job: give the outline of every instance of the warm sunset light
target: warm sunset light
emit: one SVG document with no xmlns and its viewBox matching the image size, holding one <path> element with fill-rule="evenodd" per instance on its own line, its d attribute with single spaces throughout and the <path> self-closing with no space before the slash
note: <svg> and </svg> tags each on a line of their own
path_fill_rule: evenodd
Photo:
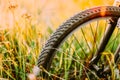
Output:
<svg viewBox="0 0 120 80">
<path fill-rule="evenodd" d="M 101 14 L 100 12 L 101 16 L 104 16 L 105 15 L 106 7 L 102 7 L 101 10 Z"/>
<path fill-rule="evenodd" d="M 110 9 L 114 9 L 113 10 L 109 17 L 119 17 L 120 10 L 119 7 L 112 7 L 114 0 L 0 0 L 0 80 L 101 80 L 101 78 L 108 76 L 108 78 L 103 80 L 115 80 L 115 73 L 119 79 L 120 68 L 119 64 L 114 63 L 114 53 L 118 53 L 115 51 L 120 49 L 118 46 L 120 43 L 120 30 L 117 28 L 113 25 L 114 27 L 110 27 L 111 33 L 111 37 L 108 41 L 109 31 L 106 35 L 107 23 L 107 19 L 101 19 L 101 17 L 107 17 Z M 99 57 L 98 61 L 92 63 L 93 58 Z M 106 74 L 105 69 L 109 69 L 110 75 Z M 117 65 L 119 67 L 118 72 L 116 69 Z M 115 27 L 113 34 L 112 29 Z M 98 53 L 102 54 L 96 56 Z M 105 5 L 106 7 L 100 7 Z M 116 4 L 117 6 L 120 2 Z M 99 7 L 93 8 L 97 6 Z M 111 21 L 113 20 L 108 20 Z M 100 44 L 100 49 L 99 47 Z M 106 8 L 107 7 L 107 11 Z"/>
<path fill-rule="evenodd" d="M 113 1 L 114 0 L 106 0 L 108 1 L 102 0 L 97 1 L 99 0 L 60 0 L 59 2 L 56 0 L 34 0 L 36 1 L 32 0 L 0 0 L 0 26 L 7 27 L 12 27 L 14 24 L 14 19 L 18 21 L 18 23 L 21 19 L 21 16 L 25 14 L 31 15 L 31 17 L 32 17 L 34 21 L 31 21 L 35 23 L 39 21 L 37 20 L 41 20 L 39 22 L 39 24 L 43 25 L 47 27 L 48 26 L 52 26 L 53 24 L 55 28 L 56 27 L 66 19 L 75 14 L 76 13 L 80 12 L 82 10 L 87 9 L 91 7 L 103 5 L 112 5 Z M 58 21 L 56 23 L 56 19 L 60 21 Z"/>
</svg>

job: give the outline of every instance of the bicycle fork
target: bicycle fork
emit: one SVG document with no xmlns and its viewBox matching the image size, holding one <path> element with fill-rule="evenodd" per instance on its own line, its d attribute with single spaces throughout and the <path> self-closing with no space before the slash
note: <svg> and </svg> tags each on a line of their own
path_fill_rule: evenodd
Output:
<svg viewBox="0 0 120 80">
<path fill-rule="evenodd" d="M 102 39 L 101 40 L 100 44 L 97 51 L 96 51 L 95 55 L 92 59 L 89 64 L 89 66 L 93 71 L 94 69 L 96 73 L 97 72 L 99 77 L 102 77 L 100 78 L 105 77 L 104 73 L 107 73 L 104 71 L 108 71 L 108 74 L 110 72 L 110 68 L 108 67 L 104 68 L 106 69 L 101 69 L 96 65 L 100 58 L 102 54 L 102 53 L 104 50 L 113 32 L 117 24 L 118 20 L 118 18 L 114 17 L 112 18 L 109 19 L 109 20 L 107 29 Z M 115 53 L 115 62 L 117 62 L 117 61 L 120 56 L 120 43 Z"/>
</svg>

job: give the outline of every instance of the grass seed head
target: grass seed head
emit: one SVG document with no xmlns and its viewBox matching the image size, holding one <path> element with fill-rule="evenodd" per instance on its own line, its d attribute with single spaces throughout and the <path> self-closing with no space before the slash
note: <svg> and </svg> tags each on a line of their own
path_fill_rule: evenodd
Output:
<svg viewBox="0 0 120 80">
<path fill-rule="evenodd" d="M 11 10 L 15 10 L 18 6 L 17 3 L 13 2 L 9 2 L 9 6 L 7 7 Z"/>
</svg>

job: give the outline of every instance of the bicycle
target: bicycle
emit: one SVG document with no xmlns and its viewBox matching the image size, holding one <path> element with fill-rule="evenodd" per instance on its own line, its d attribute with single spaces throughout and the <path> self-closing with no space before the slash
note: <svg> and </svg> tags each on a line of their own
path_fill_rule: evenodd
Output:
<svg viewBox="0 0 120 80">
<path fill-rule="evenodd" d="M 119 20 L 120 14 L 120 7 L 119 9 L 120 4 L 120 0 L 116 0 L 115 2 L 115 6 L 102 6 L 89 9 L 88 9 L 77 14 L 69 19 L 60 26 L 50 37 L 43 48 L 38 59 L 37 68 L 36 68 L 43 77 L 47 79 L 74 79 L 81 80 L 90 79 L 94 80 L 98 79 L 113 80 L 120 80 L 120 32 L 119 28 L 120 24 Z M 57 71 L 56 72 L 51 70 L 55 69 Z M 79 37 L 77 37 L 78 35 L 79 33 Z"/>
</svg>

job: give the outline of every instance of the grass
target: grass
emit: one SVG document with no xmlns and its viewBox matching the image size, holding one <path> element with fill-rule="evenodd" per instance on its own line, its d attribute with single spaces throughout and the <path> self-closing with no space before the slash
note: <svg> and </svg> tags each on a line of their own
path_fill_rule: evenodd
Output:
<svg viewBox="0 0 120 80">
<path fill-rule="evenodd" d="M 52 67 L 50 68 L 50 72 L 47 72 L 48 75 L 49 73 L 49 78 L 47 79 L 53 79 L 53 80 L 57 78 L 62 78 L 66 80 L 73 79 L 77 79 L 77 80 L 81 79 L 82 76 L 83 78 L 83 74 L 85 74 L 87 75 L 87 79 L 90 80 L 92 79 L 93 80 L 99 79 L 97 75 L 96 76 L 92 70 L 88 70 L 88 73 L 83 71 L 86 70 L 87 66 L 85 63 L 88 63 L 91 59 L 94 54 L 98 48 L 98 46 L 100 42 L 101 37 L 105 34 L 105 30 L 108 28 L 103 28 L 107 25 L 102 23 L 106 23 L 106 20 L 103 21 L 97 21 L 93 22 L 94 24 L 89 25 L 89 24 L 85 26 L 80 30 L 77 31 L 71 36 L 62 44 L 60 48 L 56 54 L 56 55 L 52 64 Z M 115 64 L 114 63 L 114 54 L 113 54 L 115 51 L 120 42 L 119 36 L 120 36 L 119 30 L 116 28 L 113 35 L 112 35 L 110 40 L 101 58 L 98 63 L 99 68 L 103 63 L 105 66 L 109 65 L 112 72 L 112 77 L 110 78 L 109 76 L 108 79 L 111 80 L 111 79 L 114 80 L 118 78 L 115 78 L 116 73 L 115 75 L 114 70 L 117 68 L 114 68 Z M 96 31 L 91 31 L 94 30 Z M 97 24 L 97 28 L 96 26 Z M 79 33 L 79 37 L 78 35 Z M 95 77 L 92 77 L 93 76 Z"/>
<path fill-rule="evenodd" d="M 30 25 L 28 26 L 24 29 L 22 28 L 21 30 L 19 26 L 15 25 L 15 26 L 13 29 L 9 30 L 4 30 L 1 34 L 1 40 L 0 44 L 1 58 L 1 74 L 0 72 L 1 77 L 8 79 L 14 80 L 19 79 L 26 80 L 27 78 L 27 74 L 32 72 L 32 69 L 35 65 L 37 61 L 38 55 L 38 54 L 40 51 L 40 39 L 37 39 L 40 37 L 38 33 L 36 32 L 39 32 L 38 29 L 35 28 L 34 25 Z M 83 67 L 85 67 L 83 62 L 80 61 L 83 59 L 87 59 L 84 57 L 88 56 L 90 50 L 89 49 L 88 44 L 85 43 L 83 39 L 83 41 L 78 39 L 77 36 L 73 35 L 63 46 L 62 50 L 58 53 L 58 57 L 57 55 L 55 62 L 54 60 L 54 66 L 55 64 L 56 68 L 54 67 L 52 68 L 50 73 L 48 74 L 52 74 L 51 73 L 57 76 L 58 75 L 60 75 L 61 78 L 65 78 L 66 79 L 71 78 L 68 76 L 74 77 L 80 79 L 81 74 L 82 75 L 81 71 L 82 72 Z M 108 61 L 110 61 L 108 57 L 109 56 L 106 56 Z M 78 75 L 76 74 L 79 74 L 79 77 L 77 77 Z M 113 49 L 112 46 L 110 48 Z M 116 46 L 117 42 L 115 45 Z M 110 62 L 109 63 L 111 66 Z M 82 49 L 81 47 L 82 45 Z M 107 49 L 109 50 L 109 48 Z M 94 51 L 93 49 L 92 51 Z M 91 56 L 90 54 L 89 56 Z M 60 54 L 61 53 L 63 54 Z M 87 54 L 84 54 L 85 53 Z M 80 62 L 82 63 L 79 63 Z M 56 73 L 57 71 L 57 74 Z"/>
<path fill-rule="evenodd" d="M 36 61 L 37 61 L 38 55 L 40 48 L 40 41 L 39 37 L 40 37 L 38 33 L 36 32 L 38 32 L 35 27 L 34 25 L 30 25 L 26 27 L 24 28 L 26 29 L 21 28 L 21 26 L 18 26 L 17 22 L 16 25 L 12 28 L 14 29 L 5 30 L 2 32 L 0 37 L 2 38 L 1 42 L 0 43 L 1 61 L 1 74 L 0 72 L 1 77 L 10 79 L 14 80 L 18 79 L 22 79 L 25 80 L 28 72 L 29 73 L 31 72 L 31 68 L 34 66 Z"/>
<path fill-rule="evenodd" d="M 10 26 L 8 25 L 4 27 L 2 23 L 0 25 L 0 74 L 0 80 L 2 79 L 15 80 L 26 80 L 29 73 L 32 73 L 32 69 L 36 64 L 39 54 L 44 43 L 49 36 L 55 29 L 56 28 L 52 26 L 57 26 L 61 23 L 68 17 L 72 15 L 73 13 L 77 11 L 76 9 L 80 10 L 82 9 L 86 9 L 86 6 L 94 6 L 90 4 L 92 3 L 85 4 L 87 0 L 82 2 L 78 0 L 76 0 L 68 1 L 70 5 L 66 6 L 64 3 L 60 4 L 59 11 L 57 17 L 56 15 L 52 16 L 55 19 L 46 20 L 46 23 L 42 22 L 45 20 L 40 16 L 42 13 L 42 8 L 38 8 L 36 10 L 33 5 L 29 5 L 33 8 L 30 8 L 31 12 L 35 12 L 37 13 L 31 13 L 36 15 L 34 16 L 29 15 L 31 14 L 25 13 L 20 16 L 18 13 L 23 11 L 21 11 L 18 7 L 23 5 L 22 0 L 21 0 L 19 4 L 11 4 L 11 1 L 9 1 L 9 5 L 7 9 L 9 14 L 7 14 L 12 16 L 12 27 L 8 27 Z M 49 74 L 49 77 L 55 80 L 56 78 L 57 77 L 61 79 L 67 79 L 65 80 L 72 78 L 80 79 L 82 75 L 83 69 L 85 69 L 84 62 L 81 60 L 85 59 L 87 62 L 86 56 L 90 56 L 87 58 L 90 58 L 93 54 L 88 55 L 90 54 L 89 53 L 95 52 L 95 47 L 90 46 L 90 44 L 95 45 L 94 42 L 95 37 L 97 37 L 96 39 L 98 42 L 96 42 L 98 46 L 100 38 L 104 31 L 103 28 L 99 28 L 99 32 L 98 30 L 99 35 L 95 35 L 96 31 L 96 28 L 90 28 L 90 26 L 89 24 L 88 26 L 89 28 L 81 29 L 83 30 L 77 32 L 69 38 L 68 39 L 61 47 L 60 51 L 58 51 L 58 54 L 52 64 L 54 64 L 53 65 L 50 72 L 45 71 Z M 105 58 L 108 62 L 110 66 L 111 64 L 109 61 L 111 60 L 107 57 L 109 56 L 111 57 L 112 51 L 113 53 L 116 48 L 116 47 L 120 42 L 119 38 L 115 40 L 116 43 L 111 44 L 115 37 L 114 38 L 114 34 L 109 43 L 108 48 L 106 48 L 106 53 L 103 55 L 101 60 Z M 67 7 L 68 7 L 68 11 L 70 6 L 74 7 L 73 11 L 66 13 L 67 11 L 65 7 Z M 103 4 L 103 0 L 95 4 L 96 0 L 93 0 L 93 4 L 99 5 Z M 80 39 L 85 36 L 88 42 L 90 42 L 91 43 L 87 44 L 84 39 Z M 79 34 L 83 34 L 82 31 L 84 32 L 85 31 L 87 33 L 83 36 L 84 35 L 77 36 Z M 95 76 L 92 72 L 91 70 L 87 75 L 91 73 Z M 92 24 L 90 25 L 94 26 L 94 24 L 97 24 L 96 22 Z M 102 23 L 104 22 L 99 23 L 99 25 L 103 26 Z M 26 4 L 26 8 L 30 6 Z M 89 30 L 93 29 L 93 31 L 88 32 L 90 31 Z M 88 49 L 90 48 L 94 48 L 92 50 Z M 45 15 L 49 18 L 48 14 Z M 89 80 L 90 77 L 88 75 L 88 80 Z M 4 24 L 8 24 L 6 19 L 6 23 Z M 39 22 L 41 23 L 39 24 L 35 24 Z M 16 13 L 16 12 L 18 8 L 18 12 Z M 41 19 L 34 18 L 37 17 Z M 87 37 L 88 35 L 92 37 Z M 38 20 L 36 23 L 36 19 Z M 47 26 L 46 28 L 46 24 L 48 24 Z M 111 67 L 113 70 L 112 65 Z M 111 4 L 111 2 L 108 3 Z M 81 6 L 78 5 L 82 4 L 81 5 Z M 102 62 L 103 61 L 99 62 L 102 63 Z M 114 76 L 114 74 L 111 75 Z M 26 2 L 27 3 L 30 1 Z M 62 9 L 63 11 L 60 10 Z M 60 17 L 59 19 L 57 18 Z M 57 22 L 55 21 L 58 20 Z"/>
</svg>

